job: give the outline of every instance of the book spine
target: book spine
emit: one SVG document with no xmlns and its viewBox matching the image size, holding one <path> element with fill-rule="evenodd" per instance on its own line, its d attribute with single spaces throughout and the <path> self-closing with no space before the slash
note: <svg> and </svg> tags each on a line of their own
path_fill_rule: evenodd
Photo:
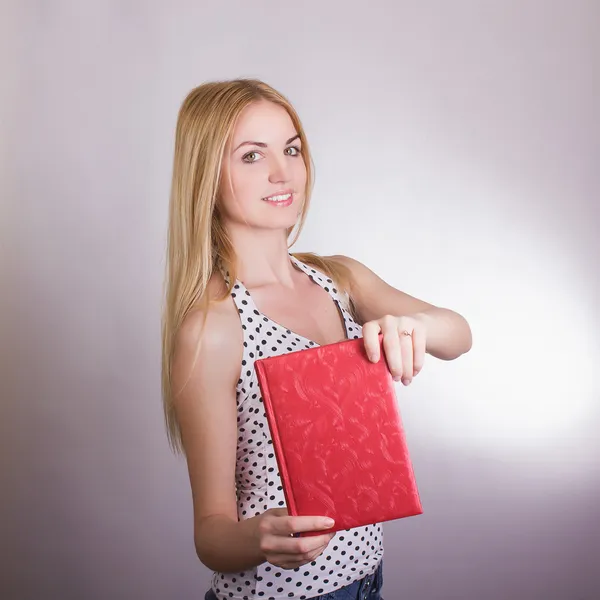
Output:
<svg viewBox="0 0 600 600">
<path fill-rule="evenodd" d="M 263 399 L 263 401 L 276 455 L 278 459 L 281 480 L 289 515 L 294 516 L 298 516 L 297 509 L 288 472 L 284 450 L 281 442 L 276 418 L 271 400 L 270 392 L 268 386 L 268 381 L 264 366 L 260 361 L 255 361 L 255 368 L 257 371 L 259 385 Z"/>
</svg>

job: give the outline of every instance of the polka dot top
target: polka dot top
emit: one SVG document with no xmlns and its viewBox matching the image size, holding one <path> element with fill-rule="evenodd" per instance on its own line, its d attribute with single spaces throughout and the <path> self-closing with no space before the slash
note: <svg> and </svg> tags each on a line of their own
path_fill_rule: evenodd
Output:
<svg viewBox="0 0 600 600">
<path fill-rule="evenodd" d="M 259 386 L 253 364 L 256 358 L 278 355 L 318 346 L 318 344 L 282 326 L 259 312 L 250 294 L 240 280 L 235 281 L 232 295 L 240 317 L 243 334 L 243 357 L 240 375 L 236 388 L 238 437 L 237 441 L 236 480 L 238 518 L 242 520 L 256 516 L 271 508 L 285 507 L 285 499 Z M 380 523 L 337 532 L 323 553 L 313 561 L 295 569 L 281 569 L 267 562 L 247 571 L 236 573 L 213 572 L 211 586 L 219 600 L 280 600 L 292 598 L 303 600 L 334 591 L 376 571 L 383 556 L 383 531 Z M 332 281 L 319 271 L 307 265 L 289 253 L 291 263 L 331 295 L 343 317 L 347 339 L 362 337 L 362 327 L 353 320 L 348 308 L 348 296 L 337 291 Z M 225 280 L 229 283 L 229 273 L 221 268 Z"/>
</svg>

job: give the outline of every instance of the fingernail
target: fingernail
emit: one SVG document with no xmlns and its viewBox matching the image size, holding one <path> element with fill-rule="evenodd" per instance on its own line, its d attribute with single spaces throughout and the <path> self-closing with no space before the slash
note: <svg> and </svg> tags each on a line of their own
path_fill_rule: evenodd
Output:
<svg viewBox="0 0 600 600">
<path fill-rule="evenodd" d="M 408 386 L 411 382 L 412 380 L 408 378 L 406 378 L 402 380 L 403 384 L 406 386 Z"/>
<path fill-rule="evenodd" d="M 397 382 L 401 380 L 401 377 L 399 376 L 395 376 L 394 375 L 393 380 Z"/>
<path fill-rule="evenodd" d="M 374 354 L 370 354 L 369 357 L 370 361 L 373 362 L 377 362 L 377 356 Z"/>
<path fill-rule="evenodd" d="M 332 519 L 328 519 L 330 518 L 324 520 L 324 525 L 327 527 L 332 527 L 335 523 L 336 522 Z"/>
</svg>

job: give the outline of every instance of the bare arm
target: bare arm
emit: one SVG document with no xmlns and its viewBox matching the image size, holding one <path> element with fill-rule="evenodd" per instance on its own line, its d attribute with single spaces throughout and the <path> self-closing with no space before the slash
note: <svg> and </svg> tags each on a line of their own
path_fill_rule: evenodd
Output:
<svg viewBox="0 0 600 600">
<path fill-rule="evenodd" d="M 386 315 L 400 316 L 405 315 L 416 315 L 427 325 L 427 353 L 441 360 L 452 360 L 469 351 L 472 345 L 472 336 L 469 324 L 463 316 L 452 310 L 436 306 L 408 294 L 391 286 L 378 276 L 373 271 L 357 260 L 343 255 L 335 255 L 329 257 L 347 266 L 352 273 L 351 295 L 358 312 L 359 320 L 362 325 L 370 321 L 380 319 Z"/>
<path fill-rule="evenodd" d="M 265 557 L 261 550 L 257 527 L 259 517 L 238 521 L 235 486 L 235 471 L 237 432 L 237 418 L 235 386 L 238 379 L 242 355 L 241 331 L 237 315 L 221 304 L 209 310 L 204 328 L 201 332 L 203 314 L 194 314 L 186 320 L 177 338 L 172 372 L 173 392 L 183 389 L 175 398 L 175 408 L 182 435 L 192 492 L 194 521 L 194 540 L 197 554 L 202 563 L 210 569 L 222 572 L 234 572 L 246 570 L 265 561 Z M 197 342 L 200 332 L 200 351 L 193 366 Z"/>
</svg>

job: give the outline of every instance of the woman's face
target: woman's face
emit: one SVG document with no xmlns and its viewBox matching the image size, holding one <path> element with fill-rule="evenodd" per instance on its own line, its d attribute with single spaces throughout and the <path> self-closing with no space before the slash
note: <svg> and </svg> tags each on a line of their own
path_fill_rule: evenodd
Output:
<svg viewBox="0 0 600 600">
<path fill-rule="evenodd" d="M 224 153 L 219 193 L 219 204 L 225 217 L 237 223 L 265 229 L 285 229 L 294 225 L 303 205 L 307 173 L 303 158 L 300 152 L 301 144 L 298 134 L 288 113 L 283 107 L 267 101 L 260 101 L 247 106 L 241 113 Z M 283 194 L 287 197 L 276 200 L 266 200 L 270 196 Z"/>
</svg>

